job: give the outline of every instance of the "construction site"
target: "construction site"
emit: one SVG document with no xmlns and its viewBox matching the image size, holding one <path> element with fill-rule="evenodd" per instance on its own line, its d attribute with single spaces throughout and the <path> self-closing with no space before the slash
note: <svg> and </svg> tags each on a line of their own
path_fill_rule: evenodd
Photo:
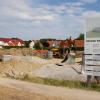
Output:
<svg viewBox="0 0 100 100">
<path fill-rule="evenodd" d="M 34 54 L 33 50 L 29 49 L 9 49 L 8 51 L 3 49 L 1 49 L 0 54 L 1 52 L 1 56 L 2 55 L 0 59 L 1 59 L 0 66 L 0 77 L 5 79 L 3 79 L 6 82 L 2 83 L 1 81 L 0 85 L 2 86 L 6 86 L 5 85 L 8 87 L 8 91 L 10 87 L 11 88 L 11 84 L 15 84 L 16 83 L 6 83 L 8 84 L 4 83 L 7 82 L 11 81 L 12 82 L 14 81 L 8 80 L 6 80 L 6 78 L 21 80 L 26 80 L 26 79 L 28 75 L 29 80 L 26 81 L 34 80 L 34 78 L 37 78 L 35 83 L 38 83 L 38 78 L 57 80 L 61 80 L 70 81 L 75 82 L 73 81 L 79 82 L 77 81 L 85 83 L 87 80 L 87 76 L 82 74 L 82 64 L 83 66 L 82 59 L 82 53 L 81 56 L 79 51 L 79 53 L 77 52 L 77 56 L 75 56 L 76 54 L 74 52 L 70 52 L 70 55 L 69 55 L 63 59 L 57 58 L 51 57 L 53 58 L 42 58 L 42 56 L 39 56 L 40 54 L 38 56 Z M 52 95 L 50 96 L 50 94 L 46 94 L 48 99 L 52 97 L 52 100 L 56 98 L 58 100 L 65 100 L 66 96 L 57 96 L 58 94 Z M 40 90 L 36 91 L 32 91 L 37 93 L 35 94 L 40 94 L 44 92 Z M 13 88 L 15 89 L 19 87 L 17 87 L 14 85 L 12 87 Z M 44 95 L 44 100 L 45 100 L 46 97 Z M 26 90 L 26 92 L 29 91 L 31 90 Z M 12 90 L 10 91 L 14 91 L 16 90 Z M 71 99 L 71 100 L 75 100 L 75 99 Z M 69 84 L 70 86 L 70 83 L 66 83 Z M 27 98 L 29 97 L 30 93 Z M 100 99 L 95 99 L 97 100 L 99 100 Z M 17 96 L 19 95 L 17 94 L 16 94 Z M 77 99 L 77 100 L 81 100 L 79 99 Z M 95 100 L 94 99 L 90 99 L 93 100 Z M 49 87 L 44 87 L 47 88 Z M 93 81 L 95 81 L 94 79 Z M 23 88 L 25 88 L 24 86 Z M 50 91 L 49 89 L 48 91 Z M 50 97 L 48 97 L 49 95 Z M 23 100 L 22 98 L 21 100 Z M 25 99 L 27 100 L 29 99 Z M 34 98 L 33 100 L 35 100 Z M 40 82 L 41 84 L 41 81 Z"/>
<path fill-rule="evenodd" d="M 0 100 L 100 100 L 100 0 L 0 0 Z"/>
</svg>

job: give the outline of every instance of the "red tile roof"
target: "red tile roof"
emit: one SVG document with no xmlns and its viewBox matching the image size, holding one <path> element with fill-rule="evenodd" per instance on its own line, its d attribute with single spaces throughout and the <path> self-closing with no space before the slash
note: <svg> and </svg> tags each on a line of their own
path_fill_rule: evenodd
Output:
<svg viewBox="0 0 100 100">
<path fill-rule="evenodd" d="M 0 41 L 7 42 L 11 41 L 11 38 L 0 38 Z"/>
<path fill-rule="evenodd" d="M 0 41 L 2 41 L 6 43 L 8 43 L 9 46 L 20 46 L 18 45 L 20 42 L 21 46 L 24 44 L 24 41 L 20 39 L 12 38 L 0 38 Z"/>
<path fill-rule="evenodd" d="M 65 48 L 69 47 L 69 44 L 67 40 L 65 41 L 61 41 L 60 46 L 60 47 Z"/>
<path fill-rule="evenodd" d="M 18 38 L 17 40 L 22 44 L 26 43 L 23 41 L 23 40 Z"/>
<path fill-rule="evenodd" d="M 6 43 L 9 45 L 7 46 L 16 46 L 11 42 Z"/>
<path fill-rule="evenodd" d="M 33 50 L 33 53 L 47 53 L 49 51 L 47 50 Z"/>
<path fill-rule="evenodd" d="M 70 44 L 72 44 L 76 46 L 77 47 L 84 47 L 84 40 L 75 40 L 71 41 L 65 40 L 67 41 L 61 41 L 60 46 L 60 47 L 65 48 L 70 47 Z"/>
<path fill-rule="evenodd" d="M 75 40 L 75 46 L 78 47 L 84 47 L 84 40 Z"/>
<path fill-rule="evenodd" d="M 20 41 L 18 40 L 16 40 L 12 39 L 11 42 L 14 46 L 20 46 L 18 44 L 20 43 L 22 45 Z"/>
</svg>

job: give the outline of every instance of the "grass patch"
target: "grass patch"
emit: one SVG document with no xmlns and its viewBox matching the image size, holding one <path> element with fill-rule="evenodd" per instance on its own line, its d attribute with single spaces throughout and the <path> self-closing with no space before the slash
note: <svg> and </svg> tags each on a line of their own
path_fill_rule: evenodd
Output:
<svg viewBox="0 0 100 100">
<path fill-rule="evenodd" d="M 10 77 L 12 78 L 25 81 L 36 83 L 45 84 L 45 85 L 58 86 L 64 87 L 75 88 L 79 89 L 92 90 L 99 91 L 100 93 L 100 83 L 99 85 L 95 83 L 93 83 L 92 82 L 91 87 L 89 87 L 86 85 L 87 84 L 79 81 L 73 81 L 63 80 L 51 79 L 47 78 L 33 77 L 34 76 L 31 77 L 30 75 L 26 74 L 23 76 L 25 77 L 19 78 Z"/>
<path fill-rule="evenodd" d="M 27 74 L 22 78 L 19 80 L 28 81 L 30 82 L 44 84 L 54 86 L 59 86 L 73 88 L 83 89 L 87 90 L 91 90 L 100 91 L 100 83 L 98 86 L 96 83 L 92 83 L 91 86 L 92 87 L 87 87 L 86 83 L 84 83 L 79 81 L 75 81 L 61 80 L 53 79 L 45 78 L 35 77 L 31 77 Z"/>
<path fill-rule="evenodd" d="M 80 85 L 81 83 L 77 81 L 78 82 L 74 81 L 69 81 L 63 80 L 51 79 L 47 78 L 33 77 L 29 77 L 28 75 L 24 75 L 26 76 L 20 80 L 30 81 L 31 82 L 44 84 L 48 85 L 61 86 L 68 87 L 72 88 L 82 86 Z"/>
</svg>

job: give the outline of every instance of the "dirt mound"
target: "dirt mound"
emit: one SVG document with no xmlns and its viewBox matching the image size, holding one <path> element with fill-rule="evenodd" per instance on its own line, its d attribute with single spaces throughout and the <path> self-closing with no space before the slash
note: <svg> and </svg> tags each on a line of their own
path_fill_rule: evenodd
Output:
<svg viewBox="0 0 100 100">
<path fill-rule="evenodd" d="M 9 75 L 13 76 L 10 74 L 16 74 L 17 75 L 26 73 L 30 73 L 35 69 L 41 67 L 39 66 L 43 66 L 37 63 L 33 62 L 20 61 L 12 60 L 10 61 L 4 62 L 0 62 L 0 75 L 3 76 Z"/>
<path fill-rule="evenodd" d="M 21 48 L 15 49 L 17 48 L 12 48 L 10 49 L 0 49 L 0 55 L 24 55 L 22 56 L 32 55 L 33 51 L 32 53 L 32 49 L 26 48 Z"/>
<path fill-rule="evenodd" d="M 13 59 L 8 61 L 2 62 L 0 62 L 0 76 L 9 76 L 20 77 L 26 75 L 24 74 L 33 75 L 33 71 L 36 69 L 40 69 L 39 68 L 44 66 L 45 65 L 52 64 L 50 63 L 54 64 L 58 62 L 60 62 L 60 60 L 54 59 L 49 59 L 51 60 L 46 59 L 38 58 L 40 57 L 33 56 L 32 59 L 32 61 L 28 61 L 27 59 L 27 61 L 20 59 L 21 60 L 14 59 L 16 60 Z M 24 54 L 26 55 L 31 53 L 27 53 L 30 51 L 27 52 L 27 49 L 26 52 L 24 48 Z M 16 50 L 15 52 L 9 51 L 13 54 L 15 54 L 16 53 L 17 55 Z"/>
</svg>

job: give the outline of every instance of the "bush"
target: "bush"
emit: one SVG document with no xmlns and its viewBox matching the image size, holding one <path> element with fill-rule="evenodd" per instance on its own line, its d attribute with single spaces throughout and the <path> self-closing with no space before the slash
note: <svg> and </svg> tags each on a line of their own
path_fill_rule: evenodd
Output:
<svg viewBox="0 0 100 100">
<path fill-rule="evenodd" d="M 76 47 L 78 48 L 72 47 L 71 50 L 80 51 L 84 51 L 84 47 Z"/>
<path fill-rule="evenodd" d="M 43 49 L 43 45 L 39 42 L 37 42 L 34 46 L 34 47 L 36 50 L 40 50 Z"/>
<path fill-rule="evenodd" d="M 30 40 L 28 41 L 24 41 L 25 43 L 25 47 L 28 48 L 29 48 L 29 44 L 33 41 Z"/>
<path fill-rule="evenodd" d="M 17 48 L 25 48 L 25 46 L 5 46 L 2 48 L 6 49 Z"/>
</svg>

